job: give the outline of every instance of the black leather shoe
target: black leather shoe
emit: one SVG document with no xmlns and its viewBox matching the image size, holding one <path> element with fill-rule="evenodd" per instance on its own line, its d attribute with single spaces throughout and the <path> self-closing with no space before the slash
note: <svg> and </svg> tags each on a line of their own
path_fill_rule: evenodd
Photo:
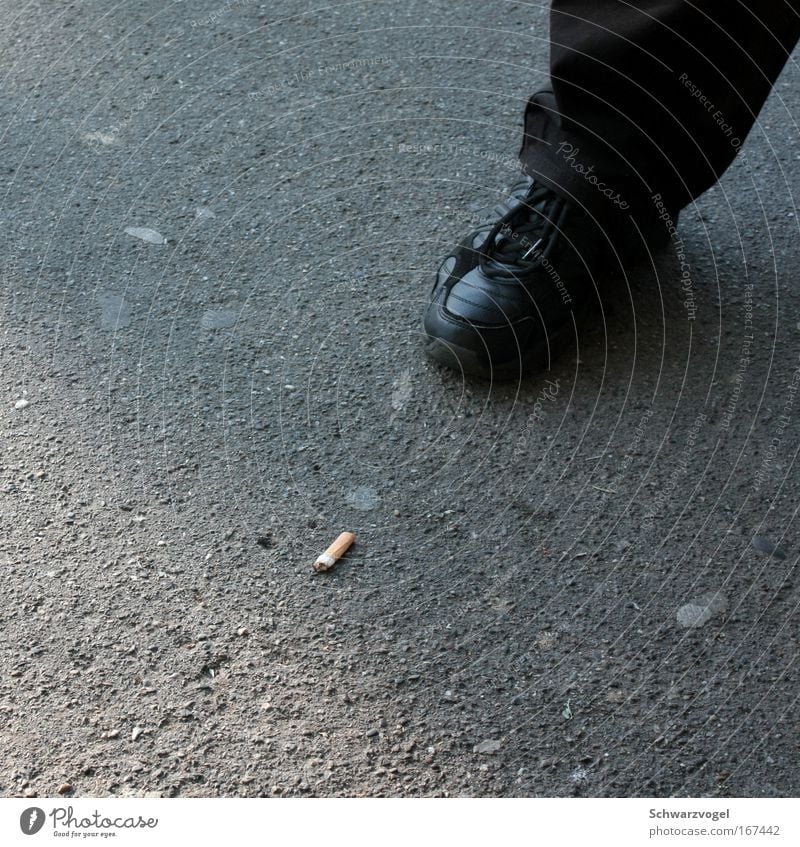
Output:
<svg viewBox="0 0 800 847">
<path fill-rule="evenodd" d="M 524 176 L 511 188 L 511 196 L 493 209 L 479 227 L 465 238 L 440 265 L 424 321 L 429 356 L 462 372 L 495 379 L 513 378 L 528 370 L 548 368 L 553 359 L 575 335 L 576 320 L 594 299 L 596 275 L 608 272 L 613 254 L 597 224 L 581 209 L 530 178 Z"/>
</svg>

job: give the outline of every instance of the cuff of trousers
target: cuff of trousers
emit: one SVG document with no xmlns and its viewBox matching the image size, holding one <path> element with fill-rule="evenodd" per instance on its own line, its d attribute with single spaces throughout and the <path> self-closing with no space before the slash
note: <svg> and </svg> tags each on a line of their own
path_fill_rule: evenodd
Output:
<svg viewBox="0 0 800 847">
<path fill-rule="evenodd" d="M 664 230 L 674 226 L 679 210 L 664 200 L 656 186 L 649 186 L 613 152 L 603 148 L 602 142 L 561 127 L 560 115 L 552 90 L 536 92 L 529 100 L 525 111 L 524 136 L 519 158 L 524 172 L 565 198 L 583 206 L 603 228 L 612 243 L 626 245 L 641 232 L 643 242 L 658 241 Z"/>
</svg>

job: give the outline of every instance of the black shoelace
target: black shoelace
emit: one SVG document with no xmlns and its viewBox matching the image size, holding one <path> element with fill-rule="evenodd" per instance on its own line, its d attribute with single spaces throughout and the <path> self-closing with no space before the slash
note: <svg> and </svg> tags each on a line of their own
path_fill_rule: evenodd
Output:
<svg viewBox="0 0 800 847">
<path fill-rule="evenodd" d="M 562 217 L 565 201 L 545 186 L 535 186 L 522 203 L 496 222 L 483 243 L 479 259 L 481 271 L 490 278 L 509 280 L 517 280 L 527 278 L 542 267 L 542 261 L 549 239 L 557 228 L 557 222 Z"/>
</svg>

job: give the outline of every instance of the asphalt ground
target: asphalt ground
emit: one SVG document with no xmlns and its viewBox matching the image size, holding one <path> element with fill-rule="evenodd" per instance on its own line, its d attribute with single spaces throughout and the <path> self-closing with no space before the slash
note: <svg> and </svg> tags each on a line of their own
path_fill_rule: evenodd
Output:
<svg viewBox="0 0 800 847">
<path fill-rule="evenodd" d="M 793 796 L 798 792 L 798 485 L 800 334 L 797 279 L 798 70 L 791 61 L 737 160 L 720 183 L 681 215 L 681 240 L 692 269 L 688 287 L 673 248 L 605 294 L 602 309 L 580 328 L 575 349 L 543 374 L 503 385 L 465 380 L 423 357 L 420 318 L 440 256 L 469 229 L 476 209 L 496 201 L 514 179 L 524 100 L 547 80 L 547 5 L 500 2 L 355 2 L 311 8 L 295 2 L 98 3 L 7 3 L 2 25 L 2 98 L 0 505 L 0 795 L 18 796 Z M 328 575 L 314 574 L 310 562 L 344 529 L 359 536 L 350 554 Z"/>
</svg>

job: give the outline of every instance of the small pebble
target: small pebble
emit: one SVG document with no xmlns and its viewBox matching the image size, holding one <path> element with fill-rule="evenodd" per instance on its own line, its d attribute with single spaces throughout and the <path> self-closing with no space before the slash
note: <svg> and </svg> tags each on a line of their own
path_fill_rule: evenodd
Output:
<svg viewBox="0 0 800 847">
<path fill-rule="evenodd" d="M 488 739 L 481 742 L 473 747 L 473 752 L 481 754 L 493 754 L 499 751 L 502 745 L 501 741 Z"/>
<path fill-rule="evenodd" d="M 28 400 L 24 398 L 15 401 L 15 409 L 20 410 L 27 408 L 30 404 Z"/>
<path fill-rule="evenodd" d="M 136 741 L 143 733 L 143 729 L 139 726 L 135 726 L 132 731 L 131 738 L 132 741 Z"/>
<path fill-rule="evenodd" d="M 166 240 L 160 233 L 150 228 L 142 227 L 128 227 L 124 230 L 126 234 L 152 244 L 165 244 Z"/>
<path fill-rule="evenodd" d="M 72 791 L 72 785 L 68 783 L 62 783 L 57 790 L 58 795 L 64 795 L 71 791 Z"/>
<path fill-rule="evenodd" d="M 350 491 L 346 496 L 347 503 L 352 507 L 360 511 L 369 511 L 375 509 L 378 505 L 380 501 L 380 497 L 377 491 L 373 488 L 366 486 L 359 486 Z"/>
<path fill-rule="evenodd" d="M 237 315 L 235 310 L 210 310 L 205 312 L 201 318 L 201 328 L 208 330 L 217 330 L 227 328 L 232 326 L 236 323 Z"/>
<path fill-rule="evenodd" d="M 685 628 L 697 628 L 702 626 L 710 620 L 715 614 L 723 612 L 727 607 L 727 598 L 718 592 L 709 592 L 698 597 L 694 598 L 688 603 L 678 609 L 676 615 L 678 624 Z"/>
<path fill-rule="evenodd" d="M 754 549 L 758 551 L 782 560 L 786 558 L 786 553 L 779 547 L 774 544 L 767 538 L 760 536 L 755 536 L 751 542 Z"/>
<path fill-rule="evenodd" d="M 589 775 L 587 770 L 581 767 L 577 767 L 570 775 L 570 780 L 576 785 L 580 785 L 584 783 L 588 780 Z"/>
<path fill-rule="evenodd" d="M 97 294 L 96 300 L 100 313 L 99 319 L 101 328 L 110 331 L 116 331 L 131 325 L 131 310 L 123 296 L 110 292 L 101 292 Z"/>
<path fill-rule="evenodd" d="M 114 145 L 117 141 L 117 137 L 113 134 L 100 131 L 82 133 L 83 140 L 90 142 L 98 142 L 106 146 Z"/>
</svg>

